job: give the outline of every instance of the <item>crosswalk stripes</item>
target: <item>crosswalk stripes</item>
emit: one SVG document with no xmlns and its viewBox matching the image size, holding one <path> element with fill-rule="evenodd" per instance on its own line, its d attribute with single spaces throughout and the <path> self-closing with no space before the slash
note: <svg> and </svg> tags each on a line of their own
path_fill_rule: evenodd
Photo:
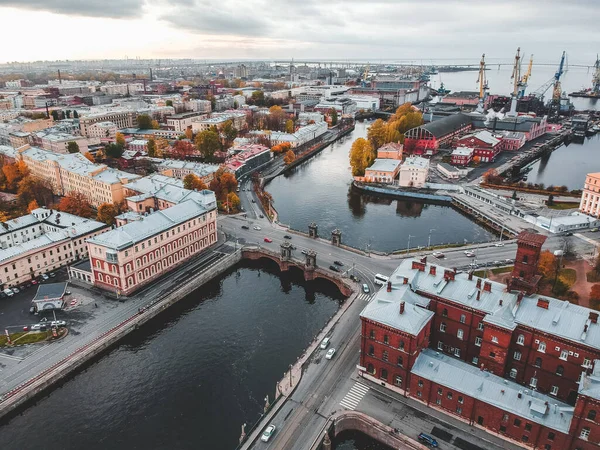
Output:
<svg viewBox="0 0 600 450">
<path fill-rule="evenodd" d="M 349 410 L 354 410 L 358 405 L 364 396 L 370 388 L 360 383 L 356 382 L 343 399 L 340 403 L 340 405 Z"/>
<path fill-rule="evenodd" d="M 363 301 L 368 302 L 370 301 L 372 297 L 370 294 L 362 293 L 358 295 L 358 300 L 362 300 Z"/>
</svg>

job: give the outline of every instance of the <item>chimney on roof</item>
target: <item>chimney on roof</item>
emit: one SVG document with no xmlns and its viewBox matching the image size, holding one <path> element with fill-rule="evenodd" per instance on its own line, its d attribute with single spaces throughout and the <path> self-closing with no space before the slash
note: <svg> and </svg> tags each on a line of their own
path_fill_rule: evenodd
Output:
<svg viewBox="0 0 600 450">
<path fill-rule="evenodd" d="M 588 329 L 588 325 L 586 324 L 585 323 L 583 332 L 586 333 Z"/>
<path fill-rule="evenodd" d="M 452 270 L 446 269 L 444 272 L 444 279 L 447 281 L 453 281 L 455 278 L 455 272 Z"/>
<path fill-rule="evenodd" d="M 400 314 L 403 314 L 405 309 L 405 302 L 403 301 L 401 302 L 400 303 Z"/>
<path fill-rule="evenodd" d="M 484 284 L 483 290 L 487 292 L 491 292 L 491 286 L 492 286 L 490 281 L 485 281 Z"/>
<path fill-rule="evenodd" d="M 403 279 L 403 284 L 408 284 L 408 279 L 409 278 L 405 277 Z"/>
<path fill-rule="evenodd" d="M 423 256 L 425 257 L 422 257 L 420 261 L 424 264 L 428 263 L 427 262 L 427 256 Z"/>
<path fill-rule="evenodd" d="M 518 398 L 521 399 L 522 397 L 522 391 L 519 391 L 518 394 Z"/>
<path fill-rule="evenodd" d="M 413 260 L 412 263 L 412 269 L 416 269 L 423 272 L 425 271 L 425 264 L 419 261 Z"/>
<path fill-rule="evenodd" d="M 479 290 L 478 289 L 477 294 L 476 300 L 478 301 L 480 300 L 481 290 Z"/>
<path fill-rule="evenodd" d="M 391 292 L 392 290 L 392 285 L 391 281 L 388 281 L 387 284 L 387 292 Z"/>
<path fill-rule="evenodd" d="M 597 323 L 599 314 L 596 312 L 590 312 L 589 315 L 589 319 L 590 319 L 592 323 Z"/>
<path fill-rule="evenodd" d="M 503 305 L 503 301 L 501 298 L 499 301 L 499 306 L 502 306 Z"/>
<path fill-rule="evenodd" d="M 549 307 L 549 300 L 545 299 L 539 298 L 537 304 L 537 306 L 544 309 L 548 309 Z"/>
<path fill-rule="evenodd" d="M 436 266 L 432 265 L 431 264 L 429 274 L 435 276 L 436 274 Z"/>
<path fill-rule="evenodd" d="M 473 271 L 469 271 L 468 274 L 468 280 L 471 281 L 472 281 L 473 277 Z"/>
<path fill-rule="evenodd" d="M 481 280 L 482 279 L 478 278 L 476 283 L 476 287 L 477 289 L 481 289 Z"/>
<path fill-rule="evenodd" d="M 521 291 L 519 291 L 517 295 L 517 305 L 521 305 L 520 304 L 524 296 L 524 293 Z"/>
</svg>

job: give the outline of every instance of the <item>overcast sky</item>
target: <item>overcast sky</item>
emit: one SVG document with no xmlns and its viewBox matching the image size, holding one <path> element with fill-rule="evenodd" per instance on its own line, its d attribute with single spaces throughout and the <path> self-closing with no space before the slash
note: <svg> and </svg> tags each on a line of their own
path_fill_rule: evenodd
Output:
<svg viewBox="0 0 600 450">
<path fill-rule="evenodd" d="M 600 46 L 600 0 L 352 0 L 9 0 L 0 0 L 1 32 L 5 39 L 0 52 L 0 62 L 66 59 L 139 58 L 185 57 L 215 59 L 303 59 L 363 59 L 375 62 L 381 59 L 427 61 L 444 59 L 477 61 L 484 52 L 489 61 L 511 60 L 518 45 L 528 55 L 534 52 L 536 62 L 557 62 L 563 49 L 567 51 L 570 63 L 593 63 Z"/>
</svg>

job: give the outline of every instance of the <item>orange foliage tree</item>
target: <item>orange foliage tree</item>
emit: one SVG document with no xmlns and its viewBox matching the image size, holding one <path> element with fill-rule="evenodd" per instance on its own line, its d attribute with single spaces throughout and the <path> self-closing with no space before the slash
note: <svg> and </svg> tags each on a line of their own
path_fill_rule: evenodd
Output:
<svg viewBox="0 0 600 450">
<path fill-rule="evenodd" d="M 590 294 L 590 300 L 600 300 L 600 284 L 594 284 L 591 289 Z"/>
<path fill-rule="evenodd" d="M 545 278 L 549 278 L 554 276 L 557 266 L 557 262 L 556 258 L 552 252 L 545 250 L 540 255 L 538 266 L 538 272 Z"/>
<path fill-rule="evenodd" d="M 284 156 L 284 163 L 287 165 L 291 164 L 296 158 L 296 157 L 293 151 L 292 150 L 288 150 Z"/>
<path fill-rule="evenodd" d="M 95 216 L 92 206 L 87 199 L 82 193 L 76 192 L 71 192 L 66 196 L 62 198 L 57 207 L 58 210 L 79 216 L 87 218 L 91 218 Z"/>
</svg>

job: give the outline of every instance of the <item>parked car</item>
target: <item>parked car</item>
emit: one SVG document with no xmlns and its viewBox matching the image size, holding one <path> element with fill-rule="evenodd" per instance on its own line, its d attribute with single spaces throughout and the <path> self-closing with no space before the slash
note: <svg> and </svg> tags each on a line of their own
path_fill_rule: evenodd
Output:
<svg viewBox="0 0 600 450">
<path fill-rule="evenodd" d="M 49 280 L 49 276 L 45 274 L 42 274 L 41 276 L 42 280 L 46 281 Z"/>
<path fill-rule="evenodd" d="M 13 287 L 12 290 L 14 294 L 16 294 L 20 293 L 20 289 L 16 287 Z"/>
<path fill-rule="evenodd" d="M 252 203 L 256 203 L 254 199 L 251 200 Z"/>
<path fill-rule="evenodd" d="M 368 294 L 369 292 L 370 294 L 370 290 L 368 285 L 367 284 L 363 284 L 362 287 L 363 292 Z"/>
<path fill-rule="evenodd" d="M 599 230 L 600 229 L 596 227 L 594 228 L 593 228 L 589 231 L 594 232 L 598 232 Z"/>
<path fill-rule="evenodd" d="M 264 218 L 264 215 L 263 214 L 259 214 L 259 218 Z"/>
<path fill-rule="evenodd" d="M 65 293 L 65 295 L 71 295 L 71 291 L 70 290 L 66 290 Z"/>
<path fill-rule="evenodd" d="M 345 266 L 344 265 L 341 261 L 336 260 L 335 262 L 334 260 L 334 264 L 341 267 L 341 266 Z"/>
<path fill-rule="evenodd" d="M 475 253 L 471 251 L 467 250 L 463 252 L 465 253 L 464 254 L 468 257 L 474 257 L 475 255 Z"/>
<path fill-rule="evenodd" d="M 286 239 L 291 240 L 292 238 L 291 236 L 286 234 L 285 236 L 284 234 L 284 239 Z"/>
<path fill-rule="evenodd" d="M 32 287 L 32 283 L 28 283 L 25 285 L 25 288 L 29 289 L 28 288 Z"/>
<path fill-rule="evenodd" d="M 261 441 L 262 441 L 267 443 L 274 433 L 276 429 L 276 426 L 272 424 L 270 424 L 264 431 L 261 437 Z"/>
<path fill-rule="evenodd" d="M 336 349 L 334 348 L 330 348 L 332 349 L 329 349 L 325 357 L 326 359 L 331 360 L 333 357 L 336 351 Z"/>
<path fill-rule="evenodd" d="M 433 448 L 437 448 L 438 444 L 436 440 L 431 436 L 424 433 L 420 433 L 418 437 L 419 441 L 420 441 Z"/>
<path fill-rule="evenodd" d="M 3 299 L 8 297 L 6 293 L 4 291 L 0 291 L 0 298 L 2 298 Z"/>
<path fill-rule="evenodd" d="M 328 346 L 330 342 L 330 338 L 329 337 L 325 337 L 322 341 L 320 345 L 321 350 L 322 349 L 326 349 Z"/>
<path fill-rule="evenodd" d="M 38 281 L 34 279 L 34 280 L 31 281 L 31 284 L 34 285 L 34 286 L 39 284 L 39 283 Z"/>
<path fill-rule="evenodd" d="M 250 226 L 245 225 L 242 225 L 241 228 L 247 230 L 251 229 L 248 227 Z"/>
<path fill-rule="evenodd" d="M 258 226 L 254 226 L 253 229 L 259 231 L 261 230 L 261 227 Z"/>
<path fill-rule="evenodd" d="M 14 292 L 9 288 L 7 288 L 3 290 L 4 294 L 8 297 L 10 297 L 14 296 Z"/>
<path fill-rule="evenodd" d="M 271 243 L 273 242 L 271 238 L 265 237 L 264 240 L 264 242 Z"/>
<path fill-rule="evenodd" d="M 51 278 L 53 278 L 57 275 L 56 274 L 52 272 L 52 273 L 49 274 L 50 279 Z"/>
<path fill-rule="evenodd" d="M 340 272 L 340 271 L 338 267 L 334 265 L 330 265 L 329 268 L 331 270 L 335 272 Z"/>
<path fill-rule="evenodd" d="M 432 254 L 433 257 L 438 258 L 444 258 L 445 256 L 443 252 L 436 251 L 435 250 Z"/>
<path fill-rule="evenodd" d="M 496 247 L 503 247 L 505 244 L 502 242 L 498 242 L 493 245 Z"/>
</svg>

